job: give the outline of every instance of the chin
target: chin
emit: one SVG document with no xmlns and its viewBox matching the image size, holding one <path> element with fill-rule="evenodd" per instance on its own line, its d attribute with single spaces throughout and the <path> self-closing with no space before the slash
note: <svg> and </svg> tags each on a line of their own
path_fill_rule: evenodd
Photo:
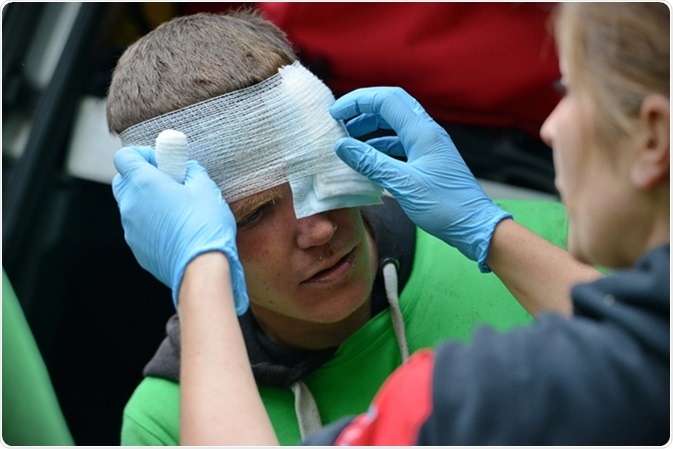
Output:
<svg viewBox="0 0 673 449">
<path fill-rule="evenodd" d="M 309 320 L 316 323 L 329 324 L 336 324 L 348 320 L 349 318 L 357 316 L 360 311 L 366 306 L 368 314 L 370 308 L 369 297 L 369 293 L 359 291 L 349 294 L 336 296 L 331 298 L 327 301 L 322 303 L 317 307 L 313 308 L 307 315 Z M 361 298 L 355 301 L 354 298 Z"/>
<path fill-rule="evenodd" d="M 586 245 L 582 245 L 569 239 L 568 248 L 569 253 L 578 261 L 587 265 L 590 265 L 594 267 L 602 267 L 610 269 L 625 267 L 615 263 L 615 256 L 609 252 L 601 251 L 600 248 L 594 248 L 590 243 Z"/>
<path fill-rule="evenodd" d="M 355 315 L 363 306 L 365 304 L 354 304 L 349 307 L 343 307 L 343 304 L 339 304 L 332 308 L 325 308 L 320 310 L 316 310 L 308 319 L 311 322 L 325 324 L 336 324 L 345 321 L 350 317 Z"/>
<path fill-rule="evenodd" d="M 589 258 L 584 250 L 577 240 L 574 236 L 572 232 L 569 232 L 567 243 L 567 250 L 573 258 L 582 263 L 591 264 Z"/>
</svg>

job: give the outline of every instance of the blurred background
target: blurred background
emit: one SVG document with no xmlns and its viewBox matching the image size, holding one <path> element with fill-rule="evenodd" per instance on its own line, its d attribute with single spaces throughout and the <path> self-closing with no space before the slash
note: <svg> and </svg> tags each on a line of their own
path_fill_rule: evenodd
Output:
<svg viewBox="0 0 673 449">
<path fill-rule="evenodd" d="M 218 12 L 245 5 L 258 8 L 288 33 L 305 65 L 323 79 L 338 96 L 354 88 L 370 85 L 401 85 L 417 98 L 449 132 L 472 170 L 492 197 L 556 198 L 550 150 L 538 139 L 537 130 L 558 99 L 552 83 L 558 78 L 556 55 L 545 23 L 553 4 L 547 3 L 394 3 L 294 3 L 26 3 L 5 3 L 2 12 L 2 183 L 3 267 L 12 283 L 43 358 L 68 426 L 77 445 L 118 445 L 123 407 L 142 377 L 142 369 L 163 339 L 165 322 L 174 311 L 168 289 L 139 267 L 124 240 L 118 210 L 109 184 L 115 173 L 111 158 L 120 145 L 117 138 L 108 134 L 105 116 L 105 96 L 112 71 L 119 56 L 130 43 L 171 17 L 203 11 Z"/>
</svg>

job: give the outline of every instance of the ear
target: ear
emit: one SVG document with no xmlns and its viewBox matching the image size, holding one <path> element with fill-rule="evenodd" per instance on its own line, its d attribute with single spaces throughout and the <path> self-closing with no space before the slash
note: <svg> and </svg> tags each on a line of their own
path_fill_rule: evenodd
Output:
<svg viewBox="0 0 673 449">
<path fill-rule="evenodd" d="M 640 118 L 644 132 L 640 147 L 637 151 L 631 171 L 631 177 L 636 187 L 645 190 L 649 190 L 664 183 L 669 186 L 670 164 L 670 102 L 669 98 L 659 94 L 648 95 L 643 101 L 640 110 Z"/>
</svg>

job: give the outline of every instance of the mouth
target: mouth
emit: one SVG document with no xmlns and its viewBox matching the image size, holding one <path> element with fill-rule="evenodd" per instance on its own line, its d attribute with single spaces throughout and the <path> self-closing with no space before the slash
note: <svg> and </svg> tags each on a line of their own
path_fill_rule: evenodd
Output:
<svg viewBox="0 0 673 449">
<path fill-rule="evenodd" d="M 342 281 L 344 279 L 352 272 L 354 257 L 356 249 L 355 248 L 338 260 L 332 265 L 327 268 L 317 272 L 309 278 L 301 282 L 301 284 L 319 284 L 334 283 Z"/>
</svg>

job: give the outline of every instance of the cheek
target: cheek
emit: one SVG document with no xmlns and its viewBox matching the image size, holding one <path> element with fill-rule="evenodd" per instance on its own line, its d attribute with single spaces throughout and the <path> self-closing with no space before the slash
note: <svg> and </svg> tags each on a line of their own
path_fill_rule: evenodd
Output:
<svg viewBox="0 0 673 449">
<path fill-rule="evenodd" d="M 591 212 L 592 205 L 587 196 L 587 189 L 592 189 L 591 170 L 585 157 L 588 151 L 585 130 L 585 123 L 580 119 L 581 113 L 571 99 L 566 98 L 549 119 L 548 130 L 553 137 L 553 155 L 556 179 L 555 183 L 568 214 L 569 228 L 567 243 L 568 251 L 575 257 L 582 260 L 587 236 L 593 232 L 587 228 L 587 214 Z"/>
<path fill-rule="evenodd" d="M 600 186 L 592 185 L 592 177 L 585 164 L 581 163 L 578 158 L 568 157 L 572 155 L 567 154 L 560 166 L 559 176 L 562 176 L 560 184 L 562 199 L 567 209 L 569 225 L 568 250 L 575 258 L 586 262 L 586 251 L 587 241 L 590 242 L 598 224 L 592 217 L 595 211 L 596 205 L 592 198 L 597 192 L 587 192 L 593 189 L 600 188 Z"/>
<path fill-rule="evenodd" d="M 249 294 L 251 298 L 273 290 L 279 281 L 283 279 L 283 273 L 287 274 L 287 255 L 281 254 L 281 246 L 277 243 L 283 240 L 278 236 L 268 232 L 256 232 L 237 236 L 237 243 L 239 256 L 245 275 Z"/>
<path fill-rule="evenodd" d="M 578 199 L 581 199 L 581 191 L 585 182 L 585 167 L 578 156 L 578 149 L 575 142 L 569 142 L 568 147 L 563 150 L 556 153 L 555 158 L 557 186 L 564 202 L 568 205 L 572 206 Z"/>
<path fill-rule="evenodd" d="M 360 211 L 355 208 L 351 208 L 347 209 L 340 209 L 329 212 L 331 220 L 334 220 L 340 229 L 347 234 L 361 236 L 365 235 L 365 224 Z"/>
<path fill-rule="evenodd" d="M 570 226 L 569 245 L 569 250 L 573 256 L 586 263 L 594 264 L 603 257 L 600 253 L 602 248 L 618 247 L 624 238 L 623 227 L 625 223 L 632 223 L 636 225 L 628 210 L 624 205 L 629 193 L 621 189 L 615 177 L 619 176 L 611 162 L 600 156 L 603 152 L 597 148 L 586 148 L 586 157 L 578 158 L 578 162 L 574 167 L 573 183 L 567 202 Z"/>
</svg>

